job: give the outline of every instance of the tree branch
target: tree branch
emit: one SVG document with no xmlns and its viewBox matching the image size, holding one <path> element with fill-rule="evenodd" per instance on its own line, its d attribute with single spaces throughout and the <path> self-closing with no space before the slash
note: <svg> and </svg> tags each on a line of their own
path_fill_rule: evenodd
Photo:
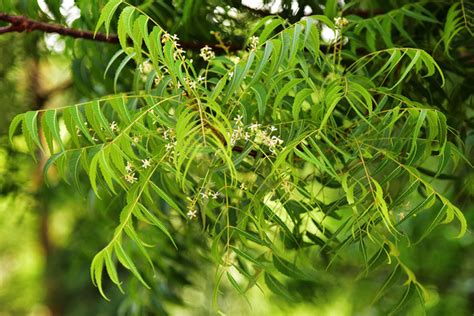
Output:
<svg viewBox="0 0 474 316">
<path fill-rule="evenodd" d="M 9 22 L 10 26 L 0 28 L 0 34 L 12 32 L 29 32 L 37 30 L 47 33 L 56 33 L 67 36 L 111 43 L 119 43 L 117 35 L 108 35 L 101 33 L 94 34 L 93 32 L 69 28 L 62 25 L 38 21 L 30 19 L 24 16 L 19 16 L 9 15 L 5 13 L 0 13 L 0 21 Z"/>
<path fill-rule="evenodd" d="M 118 36 L 114 34 L 107 35 L 103 33 L 88 31 L 70 28 L 62 25 L 33 20 L 23 16 L 10 15 L 2 12 L 0 12 L 0 21 L 9 22 L 9 26 L 0 27 L 0 34 L 14 32 L 23 33 L 21 32 L 41 31 L 47 33 L 55 33 L 66 36 L 109 43 L 118 44 L 119 42 Z M 221 44 L 216 44 L 192 42 L 180 41 L 181 47 L 185 49 L 194 50 L 198 50 L 206 45 L 216 50 L 222 50 Z M 226 46 L 230 51 L 242 50 L 242 45 L 234 44 L 230 44 Z"/>
</svg>

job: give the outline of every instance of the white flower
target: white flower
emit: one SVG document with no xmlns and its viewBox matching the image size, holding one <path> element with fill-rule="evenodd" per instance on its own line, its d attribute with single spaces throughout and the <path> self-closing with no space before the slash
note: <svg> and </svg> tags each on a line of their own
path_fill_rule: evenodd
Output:
<svg viewBox="0 0 474 316">
<path fill-rule="evenodd" d="M 232 70 L 231 73 L 230 71 L 228 76 L 230 80 L 233 76 L 234 74 L 234 73 Z"/>
<path fill-rule="evenodd" d="M 238 116 L 234 118 L 234 120 L 237 126 L 238 125 L 243 125 L 242 121 L 243 117 L 242 115 L 236 115 Z"/>
<path fill-rule="evenodd" d="M 172 151 L 174 149 L 175 145 L 174 143 L 167 143 L 165 146 L 165 147 L 167 151 Z"/>
<path fill-rule="evenodd" d="M 139 72 L 145 75 L 149 74 L 153 69 L 153 68 L 152 64 L 148 61 L 146 61 L 144 62 L 138 66 Z"/>
<path fill-rule="evenodd" d="M 127 161 L 127 164 L 125 168 L 126 172 L 131 173 L 133 169 L 133 164 L 131 162 Z"/>
<path fill-rule="evenodd" d="M 321 31 L 321 38 L 323 42 L 327 45 L 333 45 L 341 40 L 342 44 L 342 45 L 346 45 L 349 41 L 348 37 L 342 37 L 341 34 L 341 29 L 337 24 L 335 30 L 331 29 L 328 25 L 322 24 Z M 341 23 L 345 23 L 343 22 L 338 22 Z"/>
<path fill-rule="evenodd" d="M 201 192 L 200 194 L 202 199 L 208 199 L 208 193 L 206 192 Z"/>
<path fill-rule="evenodd" d="M 339 40 L 340 36 L 340 34 L 339 30 L 334 30 L 332 29 L 328 26 L 324 24 L 323 23 L 321 30 L 321 38 L 324 43 L 327 44 L 331 45 L 335 43 Z"/>
<path fill-rule="evenodd" d="M 220 196 L 221 196 L 221 193 L 217 191 L 212 193 L 211 194 L 211 198 L 215 200 L 216 199 Z"/>
<path fill-rule="evenodd" d="M 190 209 L 187 213 L 188 218 L 191 219 L 195 219 L 197 216 L 197 210 L 195 209 Z"/>
<path fill-rule="evenodd" d="M 161 42 L 164 43 L 165 43 L 171 40 L 174 46 L 178 47 L 179 45 L 178 41 L 180 40 L 176 34 L 170 35 L 169 33 L 165 32 L 164 32 L 161 37 Z"/>
<path fill-rule="evenodd" d="M 283 140 L 276 136 L 272 136 L 271 138 L 272 142 L 278 145 L 281 145 L 283 142 Z"/>
<path fill-rule="evenodd" d="M 208 61 L 214 58 L 215 56 L 215 54 L 210 47 L 206 45 L 202 49 L 201 47 L 200 53 L 200 57 L 201 57 L 206 61 Z"/>
<path fill-rule="evenodd" d="M 235 63 L 233 64 L 238 64 L 240 61 L 240 57 L 236 56 L 231 56 L 230 59 Z"/>
<path fill-rule="evenodd" d="M 204 82 L 206 78 L 203 76 L 199 76 L 197 79 L 198 82 Z"/>
<path fill-rule="evenodd" d="M 242 182 L 240 185 L 240 189 L 242 190 L 246 190 L 247 188 L 245 184 L 245 183 Z"/>
<path fill-rule="evenodd" d="M 266 132 L 256 128 L 252 130 L 255 132 L 254 142 L 257 144 L 261 144 L 262 143 L 267 144 L 269 140 L 269 138 Z"/>
<path fill-rule="evenodd" d="M 173 141 L 174 139 L 174 129 L 171 128 L 166 130 L 163 133 L 163 137 L 165 140 L 169 140 Z"/>
<path fill-rule="evenodd" d="M 256 50 L 257 47 L 259 43 L 259 38 L 256 36 L 252 36 L 251 38 L 250 36 L 249 42 L 249 46 L 251 50 Z"/>
<path fill-rule="evenodd" d="M 174 60 L 180 59 L 178 58 L 183 55 L 185 52 L 182 48 L 178 48 L 178 50 L 177 48 L 173 55 Z"/>
<path fill-rule="evenodd" d="M 252 132 L 254 132 L 260 128 L 261 124 L 257 123 L 254 123 L 249 126 L 249 127 Z"/>
<path fill-rule="evenodd" d="M 337 28 L 342 28 L 348 25 L 349 23 L 349 22 L 346 18 L 342 17 L 338 17 L 334 18 L 334 21 Z"/>
<path fill-rule="evenodd" d="M 111 124 L 110 122 L 110 128 L 113 132 L 114 131 L 118 130 L 118 126 L 116 122 L 114 120 Z"/>
<path fill-rule="evenodd" d="M 130 183 L 132 184 L 134 183 L 138 180 L 135 176 L 135 173 L 128 173 L 130 174 L 125 175 L 125 180 Z"/>
<path fill-rule="evenodd" d="M 142 164 L 142 168 L 146 169 L 150 167 L 151 165 L 151 163 L 149 159 L 143 159 L 141 160 Z"/>
<path fill-rule="evenodd" d="M 197 85 L 196 81 L 189 81 L 189 85 L 190 89 L 196 89 Z"/>
<path fill-rule="evenodd" d="M 165 32 L 164 32 L 161 37 L 161 42 L 164 43 L 170 40 L 171 39 L 171 35 L 169 33 Z"/>
<path fill-rule="evenodd" d="M 273 126 L 270 126 L 269 130 L 270 128 L 270 132 L 278 131 L 277 130 L 277 128 L 276 127 L 272 125 Z"/>
<path fill-rule="evenodd" d="M 235 144 L 238 140 L 242 139 L 244 130 L 243 130 L 241 126 L 240 125 L 234 130 L 233 131 L 231 137 L 230 142 L 232 146 L 235 145 Z"/>
</svg>

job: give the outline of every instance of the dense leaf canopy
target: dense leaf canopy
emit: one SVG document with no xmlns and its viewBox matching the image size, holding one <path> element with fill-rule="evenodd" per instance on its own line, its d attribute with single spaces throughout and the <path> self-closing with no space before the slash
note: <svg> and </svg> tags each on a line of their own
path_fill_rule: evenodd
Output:
<svg viewBox="0 0 474 316">
<path fill-rule="evenodd" d="M 91 279 L 106 300 L 112 282 L 128 297 L 139 291 L 150 297 L 180 297 L 172 288 L 188 284 L 187 273 L 211 269 L 214 310 L 219 310 L 220 289 L 230 286 L 242 296 L 256 286 L 293 302 L 311 301 L 317 292 L 348 280 L 371 283 L 367 301 L 383 315 L 431 303 L 434 291 L 419 279 L 411 256 L 445 224 L 452 228 L 443 239 L 463 238 L 468 230 L 469 199 L 473 193 L 470 159 L 472 138 L 472 91 L 469 87 L 473 72 L 473 5 L 464 1 L 299 1 L 297 6 L 285 0 L 277 11 L 270 5 L 255 10 L 235 1 L 87 1 L 77 0 L 81 15 L 71 26 L 117 36 L 117 44 L 66 38 L 66 52 L 72 56 L 73 78 L 79 97 L 75 104 L 27 111 L 12 119 L 9 136 L 13 143 L 19 130 L 31 155 L 49 157 L 43 168 L 46 179 L 54 171 L 67 182 L 83 189 L 85 177 L 96 199 L 96 209 L 107 209 L 107 217 L 91 229 L 105 230 L 90 267 Z M 13 1 L 3 1 L 2 10 L 46 21 L 70 24 L 57 4 L 48 5 L 49 11 Z M 150 299 L 136 299 L 133 306 L 153 310 L 164 308 L 161 302 Z"/>
</svg>

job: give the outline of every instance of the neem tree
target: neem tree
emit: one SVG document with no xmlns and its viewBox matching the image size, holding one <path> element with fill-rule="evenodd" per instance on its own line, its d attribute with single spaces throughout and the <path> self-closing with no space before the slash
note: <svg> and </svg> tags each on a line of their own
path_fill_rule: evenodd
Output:
<svg viewBox="0 0 474 316">
<path fill-rule="evenodd" d="M 395 299 L 400 301 L 386 308 L 396 312 L 410 296 L 417 295 L 423 303 L 429 294 L 402 257 L 409 244 L 414 250 L 439 224 L 458 223 L 460 238 L 468 229 L 464 214 L 434 180 L 448 176 L 464 163 L 462 143 L 465 134 L 449 129 L 449 95 L 452 91 L 452 78 L 443 73 L 450 63 L 440 66 L 424 48 L 442 55 L 447 62 L 458 34 L 470 34 L 470 18 L 464 3 L 409 3 L 375 15 L 371 7 L 353 1 L 340 8 L 337 1 L 327 1 L 319 14 L 302 17 L 304 4 L 294 13 L 285 1 L 284 10 L 291 20 L 269 15 L 248 20 L 234 39 L 245 38 L 243 45 L 229 44 L 225 29 L 244 15 L 227 5 L 216 9 L 214 19 L 228 15 L 223 33 L 213 33 L 213 45 L 205 46 L 192 40 L 193 28 L 204 28 L 191 13 L 210 8 L 199 1 L 184 1 L 180 20 L 188 40 L 182 41 L 167 26 L 166 15 L 157 14 L 160 4 L 133 5 L 120 0 L 107 1 L 98 19 L 96 32 L 104 26 L 107 33 L 116 25 L 117 37 L 100 34 L 102 40 L 119 42 L 121 47 L 110 60 L 107 71 L 115 71 L 113 81 L 115 88 L 125 76 L 130 91 L 104 96 L 99 99 L 61 108 L 27 112 L 16 117 L 11 124 L 10 137 L 20 128 L 33 156 L 39 150 L 51 153 L 44 172 L 54 166 L 66 181 L 77 182 L 81 173 L 87 173 L 93 192 L 104 201 L 113 201 L 115 229 L 92 260 L 91 279 L 105 298 L 104 277 L 121 287 L 122 266 L 127 269 L 146 287 L 156 287 L 154 277 L 162 269 L 179 264 L 176 254 L 185 249 L 215 263 L 215 299 L 224 280 L 242 294 L 252 287 L 264 283 L 272 291 L 289 299 L 302 298 L 298 291 L 288 290 L 292 281 L 314 290 L 350 266 L 360 278 L 386 274 L 373 298 L 377 302 L 393 284 L 405 288 Z"/>
</svg>

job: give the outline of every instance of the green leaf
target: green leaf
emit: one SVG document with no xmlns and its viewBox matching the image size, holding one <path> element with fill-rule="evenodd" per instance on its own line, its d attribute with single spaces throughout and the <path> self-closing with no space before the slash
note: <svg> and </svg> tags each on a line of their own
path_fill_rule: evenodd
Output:
<svg viewBox="0 0 474 316">
<path fill-rule="evenodd" d="M 272 256 L 273 259 L 273 263 L 276 269 L 283 274 L 292 278 L 304 280 L 308 280 L 308 278 L 303 271 L 302 271 L 294 264 L 274 254 Z"/>
<path fill-rule="evenodd" d="M 272 42 L 268 41 L 269 42 L 266 42 L 264 51 L 263 55 L 259 61 L 258 60 L 257 66 L 254 72 L 252 80 L 249 85 L 252 87 L 255 82 L 260 78 L 264 69 L 267 65 L 269 61 L 274 46 Z"/>
<path fill-rule="evenodd" d="M 255 265 L 261 268 L 265 268 L 264 267 L 263 263 L 259 261 L 253 257 L 248 253 L 243 251 L 236 247 L 232 246 L 232 250 L 239 256 L 251 262 Z"/>
<path fill-rule="evenodd" d="M 117 92 L 117 85 L 118 79 L 122 71 L 129 62 L 129 61 L 135 57 L 136 53 L 137 52 L 133 52 L 125 57 L 119 65 L 115 73 L 114 80 L 114 91 Z"/>
<path fill-rule="evenodd" d="M 171 241 L 177 250 L 177 246 L 172 236 L 169 232 L 165 225 L 145 207 L 139 204 L 140 209 L 142 213 L 145 217 L 165 234 Z"/>
<path fill-rule="evenodd" d="M 34 143 L 42 150 L 42 146 L 39 137 L 37 120 L 38 112 L 33 111 L 29 111 L 25 113 L 24 117 L 24 121 L 29 134 L 29 135 Z"/>
<path fill-rule="evenodd" d="M 44 120 L 46 124 L 51 132 L 55 142 L 60 146 L 61 150 L 64 150 L 64 146 L 60 135 L 59 127 L 57 119 L 57 111 L 55 110 L 49 110 L 44 113 Z"/>
<path fill-rule="evenodd" d="M 117 258 L 124 267 L 130 270 L 135 277 L 148 289 L 152 289 L 150 287 L 145 281 L 142 277 L 137 268 L 126 252 L 124 250 L 120 242 L 116 242 L 115 244 L 114 242 L 114 250 L 117 257 Z"/>
<path fill-rule="evenodd" d="M 164 191 L 155 184 L 156 183 L 151 182 L 149 183 L 153 190 L 172 208 L 177 211 L 184 217 L 186 217 L 185 213 L 181 210 L 181 208 L 175 201 L 175 200 Z"/>
<path fill-rule="evenodd" d="M 9 139 L 10 143 L 13 143 L 13 137 L 20 124 L 21 124 L 25 117 L 25 114 L 19 114 L 15 116 L 11 123 L 9 127 Z"/>
<path fill-rule="evenodd" d="M 119 17 L 117 29 L 117 32 L 119 40 L 121 46 L 124 51 L 127 51 L 128 44 L 127 42 L 128 36 L 132 36 L 133 22 L 133 13 L 135 12 L 135 8 L 131 6 L 127 6 L 127 7 L 123 9 Z"/>
<path fill-rule="evenodd" d="M 270 290 L 274 293 L 283 297 L 290 301 L 292 301 L 293 300 L 290 294 L 284 285 L 269 273 L 265 272 L 264 275 L 265 282 Z"/>
<path fill-rule="evenodd" d="M 278 109 L 284 97 L 296 86 L 301 83 L 305 79 L 292 79 L 284 85 L 278 93 L 275 99 L 273 104 L 274 110 Z"/>
<path fill-rule="evenodd" d="M 100 196 L 98 192 L 97 181 L 98 164 L 100 155 L 98 152 L 97 154 L 95 154 L 91 160 L 88 170 L 88 174 L 90 179 L 91 186 L 96 196 L 100 198 Z"/>
<path fill-rule="evenodd" d="M 114 170 L 111 167 L 109 161 L 110 163 L 109 156 L 109 152 L 108 148 L 104 148 L 95 156 L 99 155 L 98 162 L 99 166 L 102 174 L 106 183 L 111 191 L 115 194 L 117 194 L 117 192 L 116 192 L 113 184 L 113 180 L 117 181 L 118 182 L 119 180 L 115 174 Z"/>
<path fill-rule="evenodd" d="M 110 300 L 105 294 L 103 290 L 102 283 L 102 275 L 104 263 L 104 254 L 102 250 L 101 252 L 97 253 L 93 259 L 91 265 L 91 278 L 94 285 L 98 288 L 101 295 L 108 301 L 110 301 Z"/>
<path fill-rule="evenodd" d="M 78 128 L 80 132 L 81 131 L 83 136 L 85 136 L 88 141 L 92 143 L 94 143 L 94 141 L 85 123 L 83 116 L 78 107 L 79 106 L 71 106 L 73 107 L 69 107 L 64 110 L 64 115 L 69 115 L 76 128 Z M 78 133 L 75 130 L 74 133 Z"/>
<path fill-rule="evenodd" d="M 266 108 L 266 94 L 267 92 L 265 88 L 262 84 L 258 83 L 253 86 L 251 86 L 251 88 L 255 93 L 257 104 L 258 111 L 259 115 L 259 119 L 262 120 L 265 114 Z"/>
<path fill-rule="evenodd" d="M 227 277 L 232 286 L 237 290 L 239 294 L 243 295 L 244 293 L 243 289 L 242 289 L 238 283 L 234 278 L 229 272 L 226 272 Z"/>
<path fill-rule="evenodd" d="M 112 259 L 112 252 L 110 248 L 106 248 L 104 257 L 106 270 L 109 276 L 113 283 L 117 285 L 122 293 L 124 293 L 123 289 L 122 289 L 120 280 L 119 280 L 117 271 L 115 265 L 115 264 Z"/>
<path fill-rule="evenodd" d="M 122 0 L 110 0 L 103 8 L 100 16 L 95 29 L 95 34 L 99 30 L 101 26 L 105 24 L 106 33 L 107 35 L 109 34 L 110 24 L 113 16 L 118 7 L 122 2 Z"/>
</svg>

